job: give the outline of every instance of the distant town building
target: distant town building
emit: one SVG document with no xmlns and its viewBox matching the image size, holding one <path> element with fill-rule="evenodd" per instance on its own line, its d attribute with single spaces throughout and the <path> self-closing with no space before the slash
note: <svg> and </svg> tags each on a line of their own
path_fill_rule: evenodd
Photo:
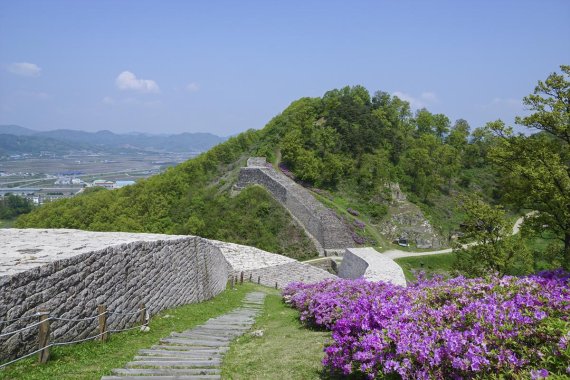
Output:
<svg viewBox="0 0 570 380">
<path fill-rule="evenodd" d="M 92 186 L 97 187 L 102 187 L 108 189 L 113 189 L 115 185 L 116 184 L 112 181 L 102 180 L 94 180 Z"/>
<path fill-rule="evenodd" d="M 129 180 L 119 180 L 115 182 L 114 188 L 117 189 L 127 186 L 134 185 L 135 183 L 135 181 Z"/>
</svg>

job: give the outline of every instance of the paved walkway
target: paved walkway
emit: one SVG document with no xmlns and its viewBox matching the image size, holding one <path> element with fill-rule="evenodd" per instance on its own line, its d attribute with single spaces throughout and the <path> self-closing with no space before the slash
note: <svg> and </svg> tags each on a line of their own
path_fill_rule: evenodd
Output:
<svg viewBox="0 0 570 380">
<path fill-rule="evenodd" d="M 149 380 L 153 379 L 170 380 L 180 380 L 221 379 L 221 366 L 222 358 L 229 348 L 230 342 L 235 338 L 241 335 L 253 325 L 255 318 L 261 311 L 264 303 L 265 293 L 259 292 L 253 292 L 246 295 L 245 299 L 240 307 L 231 312 L 209 320 L 204 324 L 180 333 L 173 332 L 169 337 L 161 339 L 160 344 L 147 349 L 139 349 L 139 356 L 135 356 L 134 361 L 128 363 L 124 369 L 113 369 L 113 376 L 104 376 L 100 380 Z"/>
</svg>

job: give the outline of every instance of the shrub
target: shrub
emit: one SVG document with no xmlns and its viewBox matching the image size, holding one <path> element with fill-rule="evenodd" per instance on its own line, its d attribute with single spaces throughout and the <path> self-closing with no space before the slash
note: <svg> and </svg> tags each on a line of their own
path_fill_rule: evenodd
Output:
<svg viewBox="0 0 570 380">
<path fill-rule="evenodd" d="M 331 329 L 333 342 L 325 349 L 324 365 L 334 372 L 365 375 L 370 379 L 396 373 L 404 379 L 490 378 L 502 376 L 539 377 L 545 374 L 566 374 L 570 360 L 570 304 L 569 273 L 559 270 L 525 277 L 495 277 L 471 279 L 460 277 L 445 281 L 441 278 L 423 279 L 407 288 L 381 282 L 373 283 L 362 280 L 325 281 L 314 285 L 292 284 L 284 290 L 284 297 L 292 306 L 300 310 L 301 319 L 307 323 Z"/>
</svg>

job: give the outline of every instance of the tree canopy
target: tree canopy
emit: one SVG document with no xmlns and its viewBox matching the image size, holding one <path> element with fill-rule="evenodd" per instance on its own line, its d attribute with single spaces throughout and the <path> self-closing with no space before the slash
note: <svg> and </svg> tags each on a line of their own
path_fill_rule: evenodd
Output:
<svg viewBox="0 0 570 380">
<path fill-rule="evenodd" d="M 564 266 L 570 269 L 570 81 L 570 66 L 561 66 L 562 73 L 551 73 L 544 82 L 540 81 L 532 94 L 524 98 L 524 104 L 533 112 L 530 116 L 516 118 L 516 122 L 529 128 L 538 129 L 539 133 L 527 136 L 520 133 L 515 135 L 511 128 L 507 128 L 501 120 L 489 124 L 489 128 L 499 137 L 499 142 L 491 151 L 491 158 L 500 170 L 501 188 L 506 202 L 516 207 L 535 211 L 528 219 L 526 223 L 527 230 L 539 234 L 549 231 L 554 234 L 562 246 L 561 250 Z"/>
</svg>

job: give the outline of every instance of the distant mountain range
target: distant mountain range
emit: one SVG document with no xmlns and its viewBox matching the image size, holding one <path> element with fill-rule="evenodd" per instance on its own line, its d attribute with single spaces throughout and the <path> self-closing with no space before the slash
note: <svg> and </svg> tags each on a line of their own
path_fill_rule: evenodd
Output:
<svg viewBox="0 0 570 380">
<path fill-rule="evenodd" d="M 41 151 L 47 151 L 58 154 L 74 151 L 87 150 L 104 152 L 108 151 L 141 150 L 145 151 L 182 153 L 191 152 L 203 152 L 215 145 L 226 140 L 226 138 L 207 133 L 197 133 L 165 134 L 155 135 L 139 133 L 118 134 L 105 130 L 94 132 L 87 132 L 75 130 L 61 129 L 46 131 L 37 131 L 15 125 L 0 125 L 0 156 L 5 155 L 30 153 L 37 154 Z"/>
</svg>

